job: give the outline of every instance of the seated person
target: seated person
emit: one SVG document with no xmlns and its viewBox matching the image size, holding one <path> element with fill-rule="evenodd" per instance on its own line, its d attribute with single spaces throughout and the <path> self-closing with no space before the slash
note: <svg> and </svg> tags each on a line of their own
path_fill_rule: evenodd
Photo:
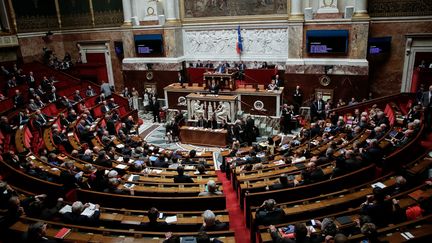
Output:
<svg viewBox="0 0 432 243">
<path fill-rule="evenodd" d="M 218 190 L 218 187 L 214 180 L 210 180 L 207 182 L 207 186 L 205 191 L 199 193 L 198 196 L 213 196 L 222 195 L 223 193 Z"/>
<path fill-rule="evenodd" d="M 204 221 L 202 226 L 200 229 L 200 231 L 216 231 L 227 230 L 229 226 L 228 225 L 228 224 L 220 222 L 219 220 L 216 220 L 216 217 L 214 213 L 210 210 L 206 210 L 203 214 Z"/>
<path fill-rule="evenodd" d="M 272 79 L 270 84 L 268 85 L 267 90 L 270 91 L 278 90 L 278 86 L 276 85 L 276 81 L 273 79 Z"/>
<path fill-rule="evenodd" d="M 193 179 L 189 176 L 188 175 L 184 175 L 184 168 L 183 166 L 179 166 L 178 165 L 177 170 L 178 175 L 174 176 L 174 183 L 194 183 Z"/>
<path fill-rule="evenodd" d="M 273 199 L 269 199 L 264 201 L 262 205 L 257 209 L 256 214 L 256 222 L 255 220 L 256 225 L 263 225 L 278 224 L 282 222 L 285 218 L 285 213 L 282 208 L 276 207 L 276 201 Z"/>
<path fill-rule="evenodd" d="M 25 242 L 39 242 L 50 243 L 54 243 L 57 241 L 53 240 L 49 240 L 46 236 L 46 234 L 47 224 L 42 222 L 37 222 L 30 225 L 29 226 L 27 232 L 25 236 Z"/>
<path fill-rule="evenodd" d="M 289 183 L 288 176 L 285 174 L 281 174 L 279 178 L 279 183 L 276 183 L 270 186 L 270 189 L 273 190 L 281 189 L 294 186 L 294 184 L 293 183 Z"/>
<path fill-rule="evenodd" d="M 168 225 L 165 221 L 158 221 L 159 215 L 160 214 L 157 208 L 153 207 L 148 211 L 148 214 L 149 222 L 142 223 L 141 226 L 147 231 L 160 231 L 165 229 L 169 226 Z"/>
<path fill-rule="evenodd" d="M 315 163 L 314 162 L 310 162 L 306 164 L 306 170 L 302 172 L 303 184 L 306 184 L 313 183 L 321 181 L 325 179 L 325 177 L 324 173 L 321 168 L 317 167 Z"/>
<path fill-rule="evenodd" d="M 305 224 L 301 223 L 296 223 L 294 226 L 294 232 L 295 240 L 294 240 L 287 238 L 282 238 L 282 237 L 279 233 L 276 227 L 272 225 L 269 227 L 271 235 L 273 242 L 284 243 L 293 243 L 298 242 L 296 243 L 305 242 L 311 242 L 310 237 L 310 233 L 307 228 Z"/>
<path fill-rule="evenodd" d="M 77 201 L 72 204 L 72 212 L 68 212 L 64 213 L 62 218 L 65 223 L 79 225 L 94 225 L 98 222 L 100 214 L 99 209 L 99 205 L 96 204 L 95 211 L 93 215 L 89 217 L 90 216 L 81 215 L 85 208 L 89 207 L 89 203 L 84 205 L 81 201 Z"/>
<path fill-rule="evenodd" d="M 216 84 L 215 79 L 212 79 L 211 83 L 209 87 L 209 92 L 212 94 L 218 94 L 219 90 L 219 86 L 220 85 Z"/>
</svg>

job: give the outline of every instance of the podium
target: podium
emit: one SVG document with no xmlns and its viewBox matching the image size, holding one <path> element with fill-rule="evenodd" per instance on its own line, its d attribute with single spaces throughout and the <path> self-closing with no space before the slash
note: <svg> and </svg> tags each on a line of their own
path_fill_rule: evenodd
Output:
<svg viewBox="0 0 432 243">
<path fill-rule="evenodd" d="M 235 77 L 237 74 L 236 70 L 235 72 L 227 73 L 207 72 L 206 71 L 203 75 L 204 82 L 206 86 L 206 88 L 210 86 L 212 80 L 214 79 L 217 83 L 221 89 L 228 89 L 232 91 L 236 90 L 236 86 Z"/>
<path fill-rule="evenodd" d="M 228 122 L 232 122 L 238 110 L 238 95 L 224 95 L 202 94 L 192 93 L 186 96 L 187 106 L 189 116 L 188 117 L 188 121 L 196 121 L 202 116 L 206 119 L 211 119 L 214 114 L 219 122 L 224 119 Z"/>
</svg>

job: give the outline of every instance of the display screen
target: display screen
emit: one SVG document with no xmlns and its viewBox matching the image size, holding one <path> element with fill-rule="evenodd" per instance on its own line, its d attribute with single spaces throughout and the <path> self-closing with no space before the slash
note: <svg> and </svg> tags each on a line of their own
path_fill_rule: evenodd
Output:
<svg viewBox="0 0 432 243">
<path fill-rule="evenodd" d="M 390 53 L 392 37 L 380 37 L 378 38 L 369 38 L 368 47 L 368 52 L 370 55 L 374 55 L 385 54 Z"/>
<path fill-rule="evenodd" d="M 116 41 L 114 42 L 115 52 L 117 56 L 123 56 L 123 43 L 120 41 Z"/>
<path fill-rule="evenodd" d="M 348 34 L 349 34 L 348 30 L 309 30 L 306 34 L 306 38 L 307 49 L 308 53 L 315 54 L 340 53 L 339 54 L 343 53 L 347 53 L 348 45 Z"/>
<path fill-rule="evenodd" d="M 134 36 L 136 52 L 138 56 L 162 56 L 163 54 L 163 42 L 162 35 L 160 34 L 150 34 L 146 35 L 138 35 Z"/>
</svg>

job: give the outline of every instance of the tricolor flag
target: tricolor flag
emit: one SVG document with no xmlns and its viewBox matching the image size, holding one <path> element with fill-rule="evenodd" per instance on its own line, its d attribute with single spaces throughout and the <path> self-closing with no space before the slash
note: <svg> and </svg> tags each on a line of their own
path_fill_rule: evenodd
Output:
<svg viewBox="0 0 432 243">
<path fill-rule="evenodd" d="M 237 30 L 238 32 L 238 40 L 236 44 L 236 50 L 239 55 L 242 53 L 243 49 L 243 44 L 241 34 L 240 26 L 239 25 Z"/>
</svg>

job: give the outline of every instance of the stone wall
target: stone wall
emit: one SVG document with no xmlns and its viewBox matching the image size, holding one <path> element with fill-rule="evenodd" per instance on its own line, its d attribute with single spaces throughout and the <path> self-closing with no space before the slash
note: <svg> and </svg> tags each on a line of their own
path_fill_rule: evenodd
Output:
<svg viewBox="0 0 432 243">
<path fill-rule="evenodd" d="M 369 32 L 370 37 L 381 37 L 390 36 L 392 37 L 392 41 L 390 54 L 386 58 L 370 62 L 370 69 L 371 91 L 377 96 L 382 96 L 392 94 L 399 93 L 401 88 L 401 83 L 405 54 L 405 34 L 414 33 L 432 33 L 432 21 L 421 21 L 391 21 L 381 22 L 373 21 L 371 22 Z"/>
</svg>

